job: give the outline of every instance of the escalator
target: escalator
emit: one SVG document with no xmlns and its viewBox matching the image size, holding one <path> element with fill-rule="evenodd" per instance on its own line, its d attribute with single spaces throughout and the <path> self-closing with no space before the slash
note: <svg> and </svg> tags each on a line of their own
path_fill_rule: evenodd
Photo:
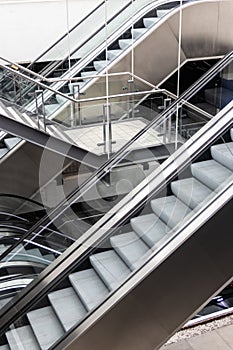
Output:
<svg viewBox="0 0 233 350">
<path fill-rule="evenodd" d="M 232 255 L 231 248 L 233 241 L 230 226 L 225 224 L 223 231 L 221 226 L 228 221 L 232 210 L 233 132 L 232 110 L 233 105 L 231 101 L 209 121 L 186 141 L 183 145 L 122 199 L 118 198 L 111 209 L 86 231 L 81 234 L 72 245 L 16 297 L 4 306 L 1 313 L 0 327 L 2 336 L 0 346 L 13 349 L 17 346 L 27 349 L 88 349 L 94 347 L 98 349 L 157 349 L 185 322 L 209 301 L 213 294 L 232 279 Z M 140 138 L 148 137 L 149 130 L 170 119 L 173 113 L 182 118 L 182 111 L 187 109 L 198 93 L 202 91 L 208 93 L 208 84 L 219 72 L 224 79 L 231 70 L 232 54 L 229 54 L 198 82 L 162 113 L 160 119 L 153 122 L 124 147 L 92 177 L 46 218 L 38 222 L 27 234 L 42 235 L 51 224 L 55 226 L 61 221 L 61 217 L 68 217 L 74 204 L 87 195 L 92 188 L 98 189 L 104 178 L 135 145 Z M 99 202 L 103 202 L 105 198 L 100 196 Z M 27 235 L 18 241 L 20 245 Z M 10 248 L 3 257 L 10 253 Z M 221 239 L 219 233 L 221 228 Z"/>
</svg>

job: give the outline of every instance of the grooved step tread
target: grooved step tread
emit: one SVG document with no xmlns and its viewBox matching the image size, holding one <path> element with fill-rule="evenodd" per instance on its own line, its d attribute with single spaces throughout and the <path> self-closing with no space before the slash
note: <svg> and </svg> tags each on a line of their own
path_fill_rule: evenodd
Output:
<svg viewBox="0 0 233 350">
<path fill-rule="evenodd" d="M 110 240 L 111 244 L 116 251 L 129 267 L 132 271 L 136 267 L 139 260 L 148 252 L 150 248 L 141 240 L 135 232 L 130 232 L 118 235 L 117 235 L 110 238 Z"/>
<path fill-rule="evenodd" d="M 148 246 L 152 247 L 171 232 L 171 229 L 153 213 L 151 214 L 144 215 L 133 218 L 132 218 L 130 222 L 133 229 L 138 235 Z"/>
<path fill-rule="evenodd" d="M 85 306 L 87 310 L 91 310 L 103 300 L 108 295 L 109 291 L 105 285 L 97 274 L 93 269 L 91 269 L 80 271 L 69 275 L 69 279 L 73 287 Z"/>
<path fill-rule="evenodd" d="M 46 350 L 56 342 L 64 333 L 64 331 L 53 310 L 51 306 L 38 309 L 28 312 L 27 315 L 28 319 L 36 337 L 39 344 L 42 350 Z"/>
<path fill-rule="evenodd" d="M 109 290 L 113 290 L 117 288 L 120 284 L 131 272 L 127 266 L 118 255 L 115 251 L 111 250 L 93 255 L 90 257 L 90 261 L 93 267 L 98 274 L 105 283 L 109 289 Z"/>
<path fill-rule="evenodd" d="M 7 332 L 6 333 L 7 340 L 11 350 L 18 350 L 22 349 L 27 350 L 40 350 L 39 344 L 38 343 L 30 326 L 24 326 L 9 331 Z"/>
<path fill-rule="evenodd" d="M 53 308 L 61 323 L 66 331 L 67 331 L 85 316 L 86 312 L 87 312 L 80 300 L 78 296 L 72 287 L 48 293 L 48 297 Z"/>
<path fill-rule="evenodd" d="M 204 185 L 199 181 L 193 177 L 189 178 L 175 181 L 171 183 L 171 187 L 172 191 L 177 198 L 178 198 L 189 207 L 192 209 L 194 209 L 203 202 L 210 198 L 212 195 L 213 197 L 213 191 L 208 187 Z"/>
</svg>

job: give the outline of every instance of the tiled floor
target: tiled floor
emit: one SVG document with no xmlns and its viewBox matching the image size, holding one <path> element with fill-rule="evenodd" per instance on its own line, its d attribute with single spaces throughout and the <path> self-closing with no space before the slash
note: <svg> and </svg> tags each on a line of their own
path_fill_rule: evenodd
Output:
<svg viewBox="0 0 233 350">
<path fill-rule="evenodd" d="M 65 132 L 77 145 L 95 154 L 100 155 L 104 153 L 104 146 L 102 145 L 103 141 L 103 125 L 95 125 L 69 130 Z M 133 120 L 120 121 L 112 123 L 112 140 L 115 142 L 112 146 L 113 150 L 111 151 L 115 152 L 119 149 L 134 136 L 147 125 L 144 120 L 137 119 Z M 134 146 L 134 148 L 144 148 L 164 143 L 163 142 L 163 139 L 156 130 L 151 129 L 145 135 L 138 140 Z"/>
<path fill-rule="evenodd" d="M 163 346 L 160 350 L 233 350 L 233 325 L 229 325 L 221 328 L 216 329 L 200 335 L 195 336 L 191 338 L 183 340 L 179 342 Z"/>
</svg>

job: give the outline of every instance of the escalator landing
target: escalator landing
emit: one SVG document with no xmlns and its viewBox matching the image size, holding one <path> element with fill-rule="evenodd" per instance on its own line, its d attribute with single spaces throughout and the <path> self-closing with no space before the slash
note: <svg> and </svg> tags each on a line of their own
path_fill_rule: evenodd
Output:
<svg viewBox="0 0 233 350">
<path fill-rule="evenodd" d="M 104 150 L 103 133 L 103 124 L 97 124 L 74 128 L 70 130 L 66 130 L 65 133 L 75 143 L 80 147 L 94 154 L 99 156 L 105 154 Z M 112 122 L 112 152 L 114 153 L 117 151 L 129 141 L 148 124 L 148 121 L 143 118 L 139 118 L 135 119 L 130 119 Z M 156 130 L 150 129 L 143 138 L 141 137 L 134 145 L 134 149 L 143 149 L 161 145 L 164 145 L 163 136 L 160 132 Z M 107 127 L 106 132 L 107 134 Z"/>
</svg>

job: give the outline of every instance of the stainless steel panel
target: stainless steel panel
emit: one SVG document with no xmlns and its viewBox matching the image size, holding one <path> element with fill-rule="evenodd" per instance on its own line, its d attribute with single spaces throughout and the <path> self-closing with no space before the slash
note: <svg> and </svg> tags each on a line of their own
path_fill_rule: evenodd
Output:
<svg viewBox="0 0 233 350">
<path fill-rule="evenodd" d="M 221 1 L 204 1 L 192 2 L 184 6 L 182 12 L 182 27 L 181 50 L 181 55 L 180 59 L 181 63 L 188 59 L 197 59 L 203 57 L 212 57 L 224 55 L 233 48 L 233 26 L 231 25 L 233 16 L 233 1 L 229 0 Z M 152 29 L 146 37 L 139 40 L 135 44 L 134 48 L 123 58 L 110 69 L 110 72 L 116 72 L 131 71 L 131 54 L 134 54 L 134 73 L 140 77 L 156 85 L 173 71 L 177 69 L 178 59 L 179 18 L 180 12 L 178 9 Z"/>
</svg>

